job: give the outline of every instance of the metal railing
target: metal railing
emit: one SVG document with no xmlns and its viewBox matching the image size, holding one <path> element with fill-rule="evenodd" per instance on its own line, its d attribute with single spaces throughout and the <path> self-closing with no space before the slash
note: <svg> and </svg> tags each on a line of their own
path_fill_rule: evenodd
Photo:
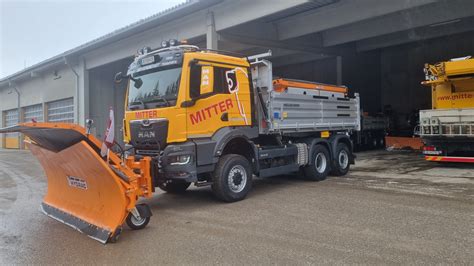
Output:
<svg viewBox="0 0 474 266">
<path fill-rule="evenodd" d="M 474 137 L 474 123 L 442 123 L 435 125 L 424 125 L 420 126 L 420 135 L 423 136 L 463 136 Z"/>
</svg>

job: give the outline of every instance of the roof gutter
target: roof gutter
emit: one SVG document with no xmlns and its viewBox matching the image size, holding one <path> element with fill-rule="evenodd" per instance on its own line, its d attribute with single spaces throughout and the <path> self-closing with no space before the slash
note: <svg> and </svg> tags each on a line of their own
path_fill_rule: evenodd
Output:
<svg viewBox="0 0 474 266">
<path fill-rule="evenodd" d="M 17 81 L 31 77 L 36 77 L 31 73 L 37 73 L 42 72 L 46 70 L 55 66 L 57 66 L 64 63 L 63 59 L 59 58 L 56 57 L 51 59 L 47 62 L 43 62 L 39 65 L 34 65 L 26 69 L 8 76 L 2 79 L 0 79 L 0 89 L 4 87 L 9 85 L 9 82 L 16 81 Z"/>
</svg>

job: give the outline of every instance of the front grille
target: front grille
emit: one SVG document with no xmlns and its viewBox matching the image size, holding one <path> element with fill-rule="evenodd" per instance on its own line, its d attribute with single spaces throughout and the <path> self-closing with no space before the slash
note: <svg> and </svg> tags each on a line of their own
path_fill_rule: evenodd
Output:
<svg viewBox="0 0 474 266">
<path fill-rule="evenodd" d="M 168 119 L 151 119 L 149 120 L 134 120 L 130 122 L 131 143 L 136 150 L 162 150 L 166 146 L 166 142 L 168 130 Z"/>
</svg>

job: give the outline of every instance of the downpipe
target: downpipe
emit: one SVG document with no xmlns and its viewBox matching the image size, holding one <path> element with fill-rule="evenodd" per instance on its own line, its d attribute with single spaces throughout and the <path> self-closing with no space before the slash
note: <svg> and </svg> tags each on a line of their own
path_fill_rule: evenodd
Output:
<svg viewBox="0 0 474 266">
<path fill-rule="evenodd" d="M 75 76 L 75 89 L 76 107 L 75 105 L 76 111 L 76 117 L 77 117 L 75 122 L 80 125 L 79 120 L 79 114 L 80 116 L 79 108 L 80 104 L 79 103 L 79 75 L 73 67 L 68 62 L 66 57 L 63 57 L 64 59 L 65 64 L 68 66 Z"/>
</svg>

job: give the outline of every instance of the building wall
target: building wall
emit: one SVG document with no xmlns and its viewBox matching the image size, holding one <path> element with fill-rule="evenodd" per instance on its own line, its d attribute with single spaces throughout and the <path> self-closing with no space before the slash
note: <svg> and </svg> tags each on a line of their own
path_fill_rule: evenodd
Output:
<svg viewBox="0 0 474 266">
<path fill-rule="evenodd" d="M 43 105 L 43 117 L 44 121 L 47 121 L 47 113 L 46 111 L 47 103 L 58 100 L 74 97 L 75 91 L 75 77 L 70 70 L 66 66 L 62 66 L 50 70 L 43 73 L 39 73 L 38 76 L 24 81 L 17 81 L 15 85 L 20 94 L 20 103 L 21 107 L 20 116 L 22 122 L 25 120 L 23 119 L 25 107 L 39 104 Z M 0 112 L 1 116 L 0 123 L 0 127 L 5 127 L 5 115 L 7 110 L 17 109 L 17 95 L 12 88 L 5 87 L 0 89 Z M 13 137 L 9 134 L 8 140 L 5 133 L 4 136 L 1 136 L 0 147 L 4 147 L 6 146 L 13 147 L 18 145 L 18 137 Z"/>
<path fill-rule="evenodd" d="M 104 134 L 109 116 L 109 108 L 112 107 L 114 111 L 115 129 L 115 133 L 116 139 L 119 143 L 123 142 L 122 128 L 124 113 L 124 108 L 126 89 L 126 83 L 125 81 L 120 84 L 114 84 L 114 75 L 119 72 L 126 73 L 129 64 L 131 63 L 132 59 L 130 58 L 90 70 L 89 75 L 89 86 L 90 90 L 89 101 L 90 106 L 89 117 L 94 120 L 94 125 L 91 131 L 94 135 L 100 139 L 104 139 Z"/>
<path fill-rule="evenodd" d="M 449 36 L 396 46 L 381 50 L 380 67 L 381 106 L 391 106 L 395 113 L 397 126 L 401 128 L 413 126 L 408 124 L 408 120 L 413 117 L 412 113 L 416 113 L 421 109 L 431 109 L 431 93 L 429 87 L 422 86 L 420 83 L 425 79 L 423 69 L 425 63 L 436 63 L 442 61 L 446 61 L 452 58 L 461 57 L 470 55 L 474 56 L 474 37 L 473 32 L 469 32 Z"/>
<path fill-rule="evenodd" d="M 319 82 L 332 84 L 336 84 L 336 63 L 335 58 L 326 58 L 321 60 L 289 65 L 277 67 L 273 70 L 273 75 L 277 77 L 281 77 L 293 79 L 298 79 Z"/>
<path fill-rule="evenodd" d="M 430 89 L 419 84 L 424 80 L 423 68 L 425 63 L 433 63 L 470 55 L 474 56 L 474 32 L 469 32 L 416 42 L 367 52 L 363 52 L 342 58 L 342 76 L 343 84 L 349 87 L 350 93 L 359 92 L 361 99 L 361 107 L 365 112 L 376 113 L 391 109 L 393 114 L 393 126 L 398 130 L 412 131 L 413 125 L 409 124 L 408 119 L 417 119 L 412 115 L 417 113 L 419 109 L 431 109 L 431 102 Z M 336 84 L 336 61 L 334 57 L 321 60 L 290 65 L 279 67 L 274 70 L 275 75 L 284 77 Z"/>
<path fill-rule="evenodd" d="M 361 97 L 361 105 L 364 111 L 371 112 L 380 112 L 380 56 L 378 52 L 368 52 L 342 58 L 342 84 L 348 87 L 350 94 L 359 93 Z M 312 81 L 331 84 L 337 84 L 336 60 L 335 56 L 330 58 L 280 67 L 274 69 L 274 76 Z"/>
</svg>

